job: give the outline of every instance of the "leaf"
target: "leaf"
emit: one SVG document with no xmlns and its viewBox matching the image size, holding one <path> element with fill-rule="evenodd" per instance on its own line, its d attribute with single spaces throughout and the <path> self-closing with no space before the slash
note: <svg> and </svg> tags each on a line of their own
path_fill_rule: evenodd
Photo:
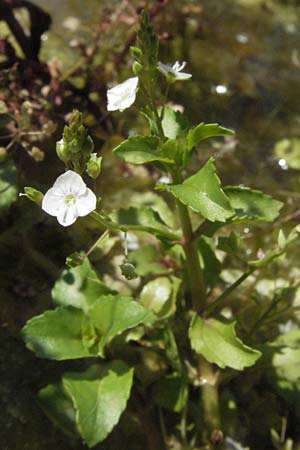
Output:
<svg viewBox="0 0 300 450">
<path fill-rule="evenodd" d="M 141 304 L 129 297 L 108 295 L 110 296 L 103 296 L 100 301 L 96 303 L 89 313 L 91 323 L 95 328 L 100 337 L 98 344 L 98 354 L 103 357 L 104 353 L 104 346 L 108 343 L 116 336 L 120 334 L 124 331 L 134 327 L 142 323 L 150 323 L 154 318 L 153 314 L 142 306 Z"/>
<path fill-rule="evenodd" d="M 4 163 L 0 164 L 0 210 L 9 208 L 12 203 L 16 201 L 18 189 L 17 188 L 17 173 L 16 168 L 13 161 L 8 159 Z"/>
<path fill-rule="evenodd" d="M 234 131 L 223 127 L 216 123 L 214 124 L 210 124 L 200 123 L 200 124 L 189 130 L 187 137 L 187 147 L 189 151 L 201 141 L 208 138 L 213 137 L 223 136 L 230 135 L 234 135 Z"/>
<path fill-rule="evenodd" d="M 140 295 L 140 299 L 141 303 L 145 306 L 145 308 L 153 312 L 161 318 L 165 318 L 175 313 L 176 308 L 176 300 L 178 291 L 180 284 L 180 280 L 175 277 L 167 278 L 169 277 L 158 277 L 144 285 Z"/>
<path fill-rule="evenodd" d="M 87 443 L 90 448 L 104 440 L 118 422 L 120 417 L 126 406 L 129 397 L 133 379 L 133 369 L 129 367 L 122 361 L 114 361 L 106 365 L 102 373 L 97 366 L 91 366 L 85 373 L 66 373 L 63 377 L 63 385 L 68 392 L 72 399 L 76 412 L 77 425 L 82 437 Z"/>
<path fill-rule="evenodd" d="M 263 221 L 272 222 L 277 218 L 284 203 L 274 199 L 269 195 L 265 194 L 260 191 L 251 189 L 247 187 L 232 186 L 224 188 L 224 190 L 229 200 L 230 204 L 235 211 L 236 215 L 232 217 L 229 221 L 234 223 L 248 221 Z"/>
<path fill-rule="evenodd" d="M 186 404 L 188 392 L 186 381 L 184 380 L 182 376 L 176 373 L 168 375 L 161 379 L 155 384 L 153 394 L 155 402 L 162 407 L 163 407 L 175 412 L 180 412 Z"/>
<path fill-rule="evenodd" d="M 200 262 L 203 272 L 204 279 L 205 285 L 209 287 L 213 287 L 218 280 L 219 279 L 219 275 L 221 271 L 221 264 L 216 255 L 213 240 L 207 237 L 202 236 L 198 241 L 198 248 L 200 255 Z"/>
<path fill-rule="evenodd" d="M 174 228 L 174 212 L 170 208 L 166 202 L 161 196 L 154 192 L 149 191 L 147 192 L 135 192 L 130 198 L 128 206 L 138 207 L 142 206 L 150 208 L 157 213 L 165 225 L 166 224 L 170 228 Z"/>
<path fill-rule="evenodd" d="M 289 167 L 293 169 L 300 170 L 300 138 L 293 138 L 291 139 L 283 139 L 277 142 L 274 147 L 274 151 L 277 157 L 285 160 L 285 162 Z"/>
<path fill-rule="evenodd" d="M 204 166 L 194 175 L 185 180 L 182 184 L 176 185 L 167 185 L 166 188 L 177 198 L 183 203 L 195 211 L 199 213 L 204 217 L 212 222 L 217 221 L 224 222 L 234 214 L 228 200 L 221 187 L 220 181 L 216 173 L 214 159 L 210 158 Z"/>
<path fill-rule="evenodd" d="M 78 432 L 76 428 L 76 422 L 75 411 L 72 400 L 61 383 L 57 383 L 53 384 L 49 384 L 38 392 L 38 400 L 39 404 L 49 418 L 53 423 L 64 431 L 68 435 L 72 438 L 78 437 Z"/>
<path fill-rule="evenodd" d="M 149 245 L 142 246 L 135 250 L 129 253 L 129 260 L 135 267 L 136 273 L 140 276 L 154 275 L 157 273 L 161 274 L 164 273 L 168 273 L 168 269 L 161 261 L 161 255 L 157 249 L 154 245 L 149 244 Z"/>
<path fill-rule="evenodd" d="M 35 316 L 26 323 L 22 330 L 22 335 L 28 348 L 34 352 L 37 356 L 48 359 L 63 360 L 94 356 L 98 353 L 87 347 L 83 342 L 83 321 L 85 317 L 84 313 L 80 310 L 69 307 L 59 307 L 54 310 L 47 311 L 39 316 Z"/>
<path fill-rule="evenodd" d="M 162 122 L 162 126 L 165 136 L 170 139 L 175 139 L 186 132 L 188 125 L 187 119 L 185 117 L 181 112 L 172 110 L 172 108 L 168 107 L 164 109 L 164 114 Z"/>
<path fill-rule="evenodd" d="M 192 348 L 199 354 L 202 354 L 209 362 L 217 364 L 220 368 L 230 367 L 240 371 L 245 367 L 252 366 L 261 355 L 259 351 L 246 346 L 236 335 L 235 330 L 235 322 L 228 323 L 213 319 L 204 320 L 199 316 L 195 315 L 191 322 L 189 330 L 189 336 Z"/>
<path fill-rule="evenodd" d="M 161 156 L 159 151 L 158 144 L 158 140 L 156 137 L 138 136 L 133 136 L 124 141 L 113 150 L 116 155 L 128 163 L 135 164 L 142 164 L 150 162 L 158 161 L 166 163 L 173 163 L 172 159 Z"/>
<path fill-rule="evenodd" d="M 101 295 L 113 293 L 113 291 L 100 281 L 97 275 L 91 266 L 87 258 L 85 258 L 82 264 L 74 268 L 64 270 L 52 289 L 52 298 L 55 304 L 59 305 L 72 306 L 83 310 L 88 311 Z"/>
<path fill-rule="evenodd" d="M 179 237 L 176 233 L 170 231 L 168 227 L 164 223 L 161 219 L 158 213 L 147 207 L 141 206 L 139 208 L 131 207 L 127 209 L 120 209 L 112 214 L 112 219 L 118 222 L 118 224 L 122 226 L 125 231 L 126 226 L 130 226 L 130 230 L 141 231 L 147 232 L 152 234 L 158 237 L 162 237 L 168 239 L 175 239 Z"/>
</svg>

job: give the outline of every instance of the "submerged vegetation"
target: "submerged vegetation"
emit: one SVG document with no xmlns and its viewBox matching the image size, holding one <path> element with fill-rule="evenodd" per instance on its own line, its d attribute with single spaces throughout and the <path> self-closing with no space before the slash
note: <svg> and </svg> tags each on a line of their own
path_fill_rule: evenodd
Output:
<svg viewBox="0 0 300 450">
<path fill-rule="evenodd" d="M 4 1 L 0 7 L 1 48 L 0 129 L 1 360 L 1 395 L 3 405 L 0 442 L 4 450 L 93 448 L 109 450 L 212 449 L 298 450 L 300 437 L 299 218 L 300 118 L 299 5 L 292 1 L 178 1 L 91 2 L 85 11 L 74 2 L 63 2 L 60 10 L 45 12 L 46 2 Z"/>
</svg>

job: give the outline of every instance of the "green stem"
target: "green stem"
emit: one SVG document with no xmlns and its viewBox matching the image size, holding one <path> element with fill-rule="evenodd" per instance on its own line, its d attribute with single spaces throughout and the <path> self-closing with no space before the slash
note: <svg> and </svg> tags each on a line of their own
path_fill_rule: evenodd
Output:
<svg viewBox="0 0 300 450">
<path fill-rule="evenodd" d="M 253 267 L 246 272 L 242 275 L 232 284 L 215 300 L 210 304 L 207 307 L 205 311 L 205 316 L 206 316 L 212 313 L 231 293 L 256 270 L 256 267 Z"/>
<path fill-rule="evenodd" d="M 190 286 L 190 290 L 193 308 L 197 313 L 203 312 L 205 308 L 206 297 L 205 292 L 206 291 L 205 287 L 203 273 L 200 264 L 196 241 L 193 240 L 193 232 L 190 218 L 188 210 L 184 204 L 177 200 L 177 205 L 183 236 L 183 247 L 185 254 Z M 173 182 L 177 184 L 181 183 L 180 176 L 174 172 L 170 175 L 172 175 Z"/>
</svg>

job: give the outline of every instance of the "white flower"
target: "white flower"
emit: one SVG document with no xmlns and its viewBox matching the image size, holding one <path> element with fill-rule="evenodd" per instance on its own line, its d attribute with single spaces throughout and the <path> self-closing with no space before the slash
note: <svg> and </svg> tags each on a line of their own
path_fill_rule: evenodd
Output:
<svg viewBox="0 0 300 450">
<path fill-rule="evenodd" d="M 138 82 L 138 77 L 132 77 L 122 83 L 117 85 L 113 87 L 107 91 L 107 97 L 108 101 L 107 108 L 108 111 L 113 111 L 118 110 L 122 111 L 127 108 L 131 106 L 135 101 Z"/>
<path fill-rule="evenodd" d="M 185 80 L 191 78 L 192 76 L 191 74 L 182 72 L 181 71 L 186 65 L 186 61 L 181 64 L 177 60 L 173 66 L 172 66 L 161 63 L 163 62 L 158 62 L 158 69 L 170 80 L 168 81 Z"/>
<path fill-rule="evenodd" d="M 78 217 L 85 216 L 96 209 L 96 196 L 86 185 L 80 175 L 70 170 L 57 178 L 52 188 L 47 191 L 43 198 L 42 205 L 42 209 L 47 213 L 53 216 L 56 216 L 59 223 L 64 226 L 68 226 L 74 223 Z"/>
</svg>

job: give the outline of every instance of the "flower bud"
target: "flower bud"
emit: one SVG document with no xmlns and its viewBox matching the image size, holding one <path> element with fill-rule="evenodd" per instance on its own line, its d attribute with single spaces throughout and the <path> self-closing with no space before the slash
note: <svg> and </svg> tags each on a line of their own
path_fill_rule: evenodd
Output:
<svg viewBox="0 0 300 450">
<path fill-rule="evenodd" d="M 101 170 L 102 157 L 97 157 L 97 155 L 96 153 L 92 153 L 86 167 L 86 171 L 88 174 L 92 179 L 96 179 L 99 175 Z"/>
<path fill-rule="evenodd" d="M 60 139 L 62 140 L 56 142 L 56 152 L 59 158 L 64 162 L 68 162 L 70 159 L 70 152 L 68 151 L 68 147 L 64 139 Z"/>
<path fill-rule="evenodd" d="M 42 202 L 43 198 L 43 196 L 42 192 L 39 191 L 34 188 L 30 187 L 24 187 L 24 193 L 20 193 L 19 196 L 26 196 L 27 198 L 40 206 Z"/>
<path fill-rule="evenodd" d="M 137 76 L 142 72 L 143 68 L 143 67 L 139 62 L 135 61 L 132 66 L 133 73 Z"/>
</svg>

